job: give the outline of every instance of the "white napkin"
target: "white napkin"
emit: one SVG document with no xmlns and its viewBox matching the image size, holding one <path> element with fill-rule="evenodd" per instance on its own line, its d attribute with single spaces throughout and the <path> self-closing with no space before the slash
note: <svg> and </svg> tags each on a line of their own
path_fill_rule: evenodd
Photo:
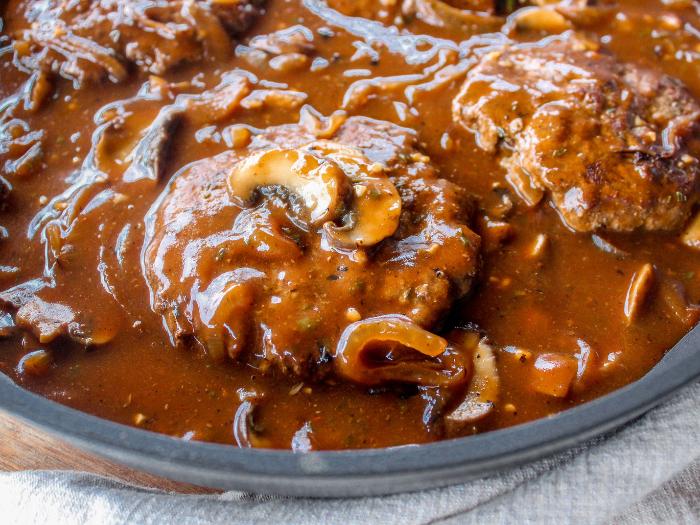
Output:
<svg viewBox="0 0 700 525">
<path fill-rule="evenodd" d="M 445 523 L 489 524 L 493 523 L 582 524 L 611 523 L 628 525 L 653 523 L 690 524 L 700 523 L 700 387 L 699 383 L 684 389 L 670 401 L 611 435 L 593 440 L 574 450 L 496 475 L 447 488 L 392 496 L 355 499 L 292 499 L 232 492 L 215 495 L 179 495 L 128 485 L 118 481 L 80 472 L 38 471 L 0 474 L 0 521 L 22 524 L 140 524 L 144 523 L 315 524 L 364 524 L 399 525 Z"/>
</svg>

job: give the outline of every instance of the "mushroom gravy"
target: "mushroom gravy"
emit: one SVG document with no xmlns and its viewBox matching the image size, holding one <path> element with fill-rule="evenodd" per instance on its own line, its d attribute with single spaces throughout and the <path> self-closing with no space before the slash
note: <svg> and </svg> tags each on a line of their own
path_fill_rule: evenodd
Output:
<svg viewBox="0 0 700 525">
<path fill-rule="evenodd" d="M 465 436 L 545 417 L 610 392 L 643 376 L 698 321 L 700 294 L 700 218 L 697 214 L 700 98 L 700 6 L 694 1 L 545 2 L 519 3 L 423 0 L 358 2 L 307 0 L 232 1 L 200 0 L 8 0 L 1 11 L 0 70 L 0 369 L 21 386 L 61 403 L 115 421 L 182 438 L 298 451 L 382 447 Z"/>
</svg>

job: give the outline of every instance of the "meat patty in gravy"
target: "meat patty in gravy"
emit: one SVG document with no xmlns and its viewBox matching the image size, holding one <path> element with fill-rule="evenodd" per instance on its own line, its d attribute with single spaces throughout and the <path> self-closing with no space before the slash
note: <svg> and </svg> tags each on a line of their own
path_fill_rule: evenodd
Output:
<svg viewBox="0 0 700 525">
<path fill-rule="evenodd" d="M 203 58 L 224 59 L 232 54 L 233 48 L 230 38 L 246 29 L 260 10 L 261 0 L 236 0 L 221 3 L 204 0 L 147 1 L 143 0 L 52 0 L 44 1 L 30 0 L 24 4 L 21 19 L 7 28 L 14 31 L 15 62 L 25 69 L 56 73 L 72 80 L 78 85 L 107 78 L 116 82 L 124 80 L 132 66 L 144 72 L 162 74 L 178 64 L 195 61 Z"/>
<path fill-rule="evenodd" d="M 253 363 L 264 370 L 269 366 L 303 376 L 322 373 L 329 354 L 347 325 L 362 318 L 386 314 L 403 314 L 424 328 L 435 327 L 454 301 L 468 292 L 478 267 L 479 237 L 467 227 L 472 201 L 463 189 L 439 177 L 429 159 L 415 148 L 415 134 L 406 128 L 361 117 L 350 118 L 326 140 L 320 140 L 299 124 L 285 125 L 265 129 L 245 150 L 231 150 L 185 167 L 171 182 L 149 214 L 143 266 L 152 294 L 153 309 L 164 317 L 166 327 L 175 342 L 193 341 L 215 357 L 225 356 Z"/>
<path fill-rule="evenodd" d="M 527 201 L 534 205 L 547 191 L 553 204 L 569 227 L 579 231 L 674 230 L 684 223 L 698 198 L 698 160 L 688 147 L 688 138 L 700 119 L 700 107 L 680 82 L 661 73 L 618 61 L 587 42 L 574 38 L 563 38 L 535 44 L 517 45 L 485 55 L 470 73 L 458 96 L 453 100 L 453 117 L 460 125 L 476 134 L 477 144 L 487 152 L 503 154 L 502 164 L 508 172 L 508 178 Z"/>
</svg>

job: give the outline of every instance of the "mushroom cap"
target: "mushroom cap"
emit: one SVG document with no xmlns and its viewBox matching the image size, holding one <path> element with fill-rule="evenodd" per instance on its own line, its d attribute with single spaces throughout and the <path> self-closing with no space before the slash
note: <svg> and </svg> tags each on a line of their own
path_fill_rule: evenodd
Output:
<svg viewBox="0 0 700 525">
<path fill-rule="evenodd" d="M 349 188 L 347 178 L 338 165 L 333 162 L 301 149 L 291 149 L 276 148 L 252 154 L 235 165 L 228 176 L 228 189 L 231 196 L 240 200 L 244 205 L 252 201 L 257 190 L 266 186 L 281 186 L 300 197 L 307 211 L 310 224 L 319 225 L 336 218 Z"/>
<path fill-rule="evenodd" d="M 270 186 L 279 186 L 296 195 L 301 199 L 308 214 L 308 223 L 313 226 L 323 225 L 323 230 L 330 244 L 342 248 L 352 248 L 373 246 L 394 234 L 398 227 L 402 208 L 401 198 L 395 186 L 386 175 L 384 166 L 379 163 L 373 163 L 358 149 L 331 141 L 321 140 L 296 149 L 274 148 L 255 153 L 235 164 L 228 177 L 227 182 L 230 195 L 244 205 L 252 203 L 259 188 Z M 339 226 L 333 222 L 342 217 L 343 225 Z"/>
</svg>

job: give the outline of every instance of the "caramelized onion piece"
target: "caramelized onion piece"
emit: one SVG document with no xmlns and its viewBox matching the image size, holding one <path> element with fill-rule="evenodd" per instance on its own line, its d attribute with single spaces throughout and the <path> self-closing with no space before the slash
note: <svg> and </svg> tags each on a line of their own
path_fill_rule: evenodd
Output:
<svg viewBox="0 0 700 525">
<path fill-rule="evenodd" d="M 449 350 L 445 339 L 423 329 L 407 317 L 399 315 L 384 315 L 365 319 L 349 325 L 342 334 L 336 350 L 334 362 L 338 373 L 348 380 L 367 385 L 377 385 L 389 382 L 413 383 L 424 386 L 450 386 L 463 380 L 465 376 L 465 368 L 459 360 L 459 355 Z M 419 359 L 420 354 L 431 359 Z"/>
<path fill-rule="evenodd" d="M 403 11 L 405 16 L 415 16 L 428 25 L 454 30 L 462 30 L 467 26 L 471 26 L 486 30 L 489 29 L 495 30 L 503 24 L 503 18 L 483 12 L 461 9 L 454 7 L 443 1 L 439 0 L 408 0 L 404 2 Z"/>
<path fill-rule="evenodd" d="M 563 398 L 567 396 L 577 378 L 579 363 L 575 357 L 569 355 L 553 353 L 544 353 L 539 355 L 535 361 L 530 375 L 531 387 L 535 392 L 557 398 Z"/>
<path fill-rule="evenodd" d="M 521 168 L 517 167 L 509 170 L 505 178 L 528 207 L 534 207 L 538 205 L 544 197 L 544 193 L 540 188 L 536 188 L 532 186 L 530 178 Z"/>
<path fill-rule="evenodd" d="M 538 233 L 532 242 L 527 252 L 527 256 L 529 259 L 540 260 L 546 255 L 550 241 L 548 236 L 543 233 Z"/>
<path fill-rule="evenodd" d="M 50 95 L 53 88 L 53 83 L 46 71 L 39 70 L 34 72 L 28 80 L 23 89 L 24 93 L 24 108 L 31 113 L 37 112 Z"/>
<path fill-rule="evenodd" d="M 40 349 L 31 352 L 22 357 L 17 366 L 18 373 L 33 376 L 42 376 L 46 374 L 53 363 L 53 359 L 51 353 L 44 349 Z"/>
<path fill-rule="evenodd" d="M 11 314 L 0 311 L 0 338 L 8 337 L 12 335 L 16 328 L 14 321 Z"/>
<path fill-rule="evenodd" d="M 78 317 L 72 308 L 60 303 L 46 301 L 34 294 L 36 290 L 31 290 L 31 281 L 24 284 L 26 288 L 15 287 L 14 299 L 3 293 L 0 297 L 0 302 L 7 302 L 17 307 L 15 322 L 18 327 L 31 332 L 42 344 L 49 343 L 62 336 L 67 336 L 77 343 L 86 346 L 97 346 L 109 343 L 117 334 L 119 330 L 118 322 L 106 323 L 87 323 L 79 321 Z"/>
<path fill-rule="evenodd" d="M 483 338 L 478 344 L 473 353 L 473 375 L 466 394 L 462 402 L 444 418 L 446 428 L 448 435 L 453 435 L 460 431 L 464 426 L 471 424 L 483 418 L 491 412 L 499 396 L 500 381 L 497 367 L 495 353 Z"/>
<path fill-rule="evenodd" d="M 537 6 L 551 9 L 556 11 L 578 27 L 586 27 L 600 23 L 606 19 L 612 17 L 617 11 L 614 7 L 614 2 L 610 1 L 580 0 L 567 1 L 553 0 L 531 0 L 531 2 Z M 668 2 L 664 0 L 665 5 Z"/>
<path fill-rule="evenodd" d="M 117 335 L 119 331 L 119 324 L 109 324 L 105 324 L 92 327 L 88 327 L 82 324 L 69 326 L 67 333 L 70 338 L 81 345 L 88 346 L 99 346 L 107 344 L 113 340 Z"/>
<path fill-rule="evenodd" d="M 348 183 L 344 173 L 336 164 L 305 151 L 275 148 L 253 154 L 235 165 L 228 178 L 228 187 L 230 195 L 247 203 L 252 200 L 257 189 L 266 186 L 281 186 L 300 197 L 307 209 L 311 224 L 319 224 L 332 220 L 337 216 L 341 203 L 348 188 Z"/>
<path fill-rule="evenodd" d="M 176 106 L 161 111 L 153 122 L 146 130 L 143 136 L 136 145 L 130 155 L 134 159 L 124 173 L 124 181 L 133 182 L 140 180 L 150 180 L 157 183 L 164 171 L 163 166 L 166 153 L 173 136 L 173 131 L 178 124 L 185 111 Z"/>
<path fill-rule="evenodd" d="M 239 389 L 237 393 L 240 403 L 234 415 L 233 429 L 233 433 L 237 446 L 241 448 L 262 447 L 269 447 L 270 443 L 259 435 L 262 429 L 258 421 L 258 410 L 265 396 L 255 391 L 250 391 L 243 389 Z"/>
<path fill-rule="evenodd" d="M 263 273 L 250 268 L 241 268 L 219 275 L 205 290 L 198 292 L 195 296 L 199 321 L 202 325 L 200 337 L 210 356 L 217 361 L 223 361 L 226 356 L 235 359 L 245 346 L 250 314 L 254 304 L 256 288 L 255 281 L 265 277 Z"/>
<path fill-rule="evenodd" d="M 672 315 L 680 322 L 690 327 L 695 325 L 700 317 L 700 306 L 689 301 L 685 287 L 681 282 L 673 279 L 666 278 L 659 282 L 658 289 L 658 293 L 660 298 Z"/>
<path fill-rule="evenodd" d="M 553 8 L 533 6 L 521 9 L 515 12 L 509 21 L 509 27 L 505 28 L 504 32 L 509 33 L 513 26 L 518 30 L 531 31 L 537 31 L 554 34 L 563 32 L 574 27 L 569 20 Z"/>
<path fill-rule="evenodd" d="M 337 131 L 343 123 L 347 120 L 348 116 L 346 112 L 342 110 L 336 110 L 331 115 L 326 117 L 309 105 L 306 105 L 301 108 L 300 113 L 299 124 L 319 139 L 326 139 L 332 137 Z"/>
</svg>

